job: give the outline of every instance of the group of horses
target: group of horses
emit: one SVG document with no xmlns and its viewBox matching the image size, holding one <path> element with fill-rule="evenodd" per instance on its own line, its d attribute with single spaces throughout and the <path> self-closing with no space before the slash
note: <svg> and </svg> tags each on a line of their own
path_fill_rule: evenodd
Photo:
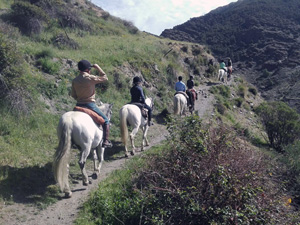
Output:
<svg viewBox="0 0 300 225">
<path fill-rule="evenodd" d="M 69 164 L 71 147 L 73 143 L 80 149 L 81 155 L 78 163 L 79 163 L 83 178 L 83 185 L 88 185 L 90 181 L 89 180 L 85 165 L 88 157 L 92 151 L 94 166 L 93 178 L 97 178 L 104 160 L 104 153 L 105 149 L 102 145 L 103 132 L 90 116 L 84 112 L 76 111 L 71 111 L 64 113 L 60 119 L 57 129 L 59 143 L 54 156 L 53 169 L 55 179 L 59 185 L 61 191 L 65 193 L 65 197 L 72 197 L 72 192 L 69 185 Z M 137 105 L 131 104 L 126 104 L 119 110 L 120 124 L 121 138 L 125 148 L 125 157 L 129 157 L 128 144 L 128 139 L 130 139 L 132 149 L 130 154 L 134 156 L 136 148 L 134 141 L 136 135 L 140 127 L 141 127 L 143 131 L 141 151 L 143 151 L 145 146 L 149 146 L 149 142 L 147 138 L 147 133 L 149 128 L 148 123 L 148 119 L 143 116 L 141 110 Z M 193 113 L 194 109 L 195 97 L 194 95 L 192 104 L 188 107 L 187 102 L 188 100 L 186 96 L 179 93 L 174 96 L 173 100 L 174 110 L 174 114 L 182 116 L 186 114 L 187 108 L 189 108 L 190 113 Z M 99 107 L 102 112 L 110 119 L 112 114 L 112 104 L 103 103 Z M 153 98 L 146 98 L 145 103 L 153 109 Z M 218 78 L 227 77 L 223 72 L 225 70 L 220 70 Z M 133 127 L 131 132 L 129 135 L 128 126 Z"/>
<path fill-rule="evenodd" d="M 91 152 L 93 156 L 94 169 L 92 177 L 96 179 L 97 178 L 104 160 L 104 153 L 105 149 L 102 145 L 103 132 L 90 116 L 84 112 L 76 111 L 70 111 L 63 114 L 59 121 L 57 132 L 59 140 L 59 143 L 54 156 L 53 169 L 54 177 L 60 187 L 61 191 L 65 193 L 65 197 L 68 198 L 72 196 L 72 192 L 69 183 L 69 163 L 72 144 L 77 145 L 81 152 L 80 158 L 78 162 L 81 170 L 83 185 L 87 185 L 90 183 L 86 169 L 86 161 Z M 149 128 L 148 123 L 148 119 L 143 116 L 141 110 L 137 105 L 131 104 L 126 104 L 119 110 L 120 124 L 121 138 L 125 148 L 125 157 L 129 157 L 128 144 L 128 139 L 130 139 L 132 149 L 130 154 L 134 156 L 136 148 L 134 141 L 136 135 L 140 127 L 143 129 L 141 152 L 143 151 L 145 146 L 149 146 L 149 142 L 147 138 L 147 133 Z M 174 114 L 183 115 L 184 111 L 187 106 L 187 98 L 181 94 L 174 95 Z M 103 103 L 99 107 L 102 112 L 110 119 L 112 114 L 112 104 Z M 153 109 L 153 98 L 146 98 L 145 103 Z M 128 132 L 128 126 L 132 127 L 131 133 Z"/>
<path fill-rule="evenodd" d="M 187 90 L 190 91 L 190 95 L 189 95 L 191 99 L 188 99 L 185 94 L 186 93 L 178 92 L 176 93 L 173 98 L 174 114 L 182 116 L 182 115 L 186 115 L 186 111 L 189 111 L 192 115 L 194 112 L 195 108 L 196 94 L 195 90 Z M 189 105 L 188 103 L 189 101 Z"/>
<path fill-rule="evenodd" d="M 72 197 L 72 192 L 69 185 L 69 161 L 72 143 L 78 146 L 81 151 L 81 156 L 78 162 L 83 176 L 83 185 L 88 185 L 89 181 L 85 166 L 88 157 L 92 150 L 94 166 L 93 178 L 97 178 L 104 160 L 104 152 L 105 148 L 102 145 L 103 132 L 88 114 L 78 111 L 69 111 L 61 116 L 57 130 L 59 141 L 57 149 L 54 156 L 53 167 L 53 171 L 55 179 L 59 185 L 61 191 L 65 193 L 65 197 Z M 134 156 L 136 148 L 134 141 L 136 135 L 140 127 L 141 127 L 143 131 L 141 151 L 143 151 L 145 146 L 149 145 L 147 134 L 149 128 L 147 118 L 144 117 L 139 107 L 133 104 L 126 104 L 119 110 L 120 124 L 120 128 L 122 141 L 125 147 L 125 157 L 129 157 L 128 150 L 128 135 L 130 140 L 132 149 L 130 154 Z M 194 109 L 194 103 L 188 107 L 187 102 L 188 100 L 184 94 L 177 93 L 173 98 L 174 114 L 182 116 L 186 114 L 187 108 L 189 108 L 190 113 L 193 113 Z M 112 112 L 112 104 L 103 103 L 99 107 L 102 112 L 110 119 Z M 227 83 L 228 79 L 227 72 L 220 68 L 218 75 L 218 80 Z M 147 105 L 153 108 L 153 99 L 148 97 L 145 101 Z M 128 126 L 132 126 L 132 131 L 129 135 Z"/>
<path fill-rule="evenodd" d="M 64 192 L 66 197 L 68 198 L 72 196 L 72 192 L 69 185 L 69 167 L 70 153 L 72 144 L 78 146 L 81 151 L 81 156 L 78 162 L 83 176 L 83 185 L 88 185 L 89 181 L 85 166 L 87 158 L 92 150 L 94 166 L 93 178 L 97 178 L 104 160 L 104 152 L 105 148 L 102 145 L 103 132 L 88 114 L 78 111 L 70 111 L 65 113 L 64 113 L 60 119 L 57 129 L 58 139 L 59 137 L 59 143 L 54 156 L 53 169 L 54 177 L 58 184 L 62 192 Z M 140 126 L 143 131 L 142 146 L 141 150 L 144 151 L 144 146 L 148 146 L 149 144 L 147 137 L 147 133 L 149 128 L 147 118 L 144 118 L 140 109 L 137 105 L 131 104 L 126 104 L 119 110 L 120 122 L 120 126 L 122 141 L 125 146 L 125 156 L 128 157 L 127 141 L 128 137 L 128 125 L 132 127 L 133 129 L 129 136 L 132 147 L 131 155 L 135 155 L 135 148 L 134 139 Z M 110 119 L 112 112 L 112 104 L 105 103 L 99 106 L 100 110 Z M 153 101 L 150 97 L 145 100 L 147 105 L 153 108 Z"/>
</svg>

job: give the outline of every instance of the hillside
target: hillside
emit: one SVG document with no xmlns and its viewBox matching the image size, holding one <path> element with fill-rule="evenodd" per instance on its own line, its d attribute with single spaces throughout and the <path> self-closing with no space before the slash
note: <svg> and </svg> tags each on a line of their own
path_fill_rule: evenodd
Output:
<svg viewBox="0 0 300 225">
<path fill-rule="evenodd" d="M 97 85 L 97 102 L 114 103 L 111 121 L 111 139 L 116 147 L 111 151 L 111 155 L 116 155 L 123 151 L 120 141 L 119 120 L 118 113 L 120 108 L 131 100 L 129 91 L 134 76 L 141 77 L 146 95 L 155 98 L 154 122 L 162 123 L 161 112 L 168 113 L 172 106 L 173 88 L 178 76 L 182 75 L 186 81 L 188 76 L 193 74 L 197 83 L 203 82 L 207 79 L 199 74 L 212 77 L 215 67 L 208 71 L 207 61 L 213 57 L 205 47 L 197 44 L 173 41 L 163 39 L 141 32 L 131 23 L 112 16 L 88 1 L 32 0 L 17 1 L 8 0 L 0 2 L 0 108 L 0 205 L 8 201 L 46 205 L 58 199 L 48 195 L 54 182 L 51 167 L 54 153 L 58 143 L 56 128 L 60 117 L 64 112 L 72 110 L 76 103 L 70 95 L 71 83 L 78 73 L 77 62 L 82 59 L 86 59 L 101 66 L 108 76 L 108 83 Z M 79 171 L 79 166 L 75 162 L 70 168 Z M 23 185 L 21 189 L 14 184 Z"/>
<path fill-rule="evenodd" d="M 264 100 L 256 88 L 241 78 L 248 73 L 242 66 L 234 72 L 233 77 L 227 85 L 216 80 L 217 66 L 208 65 L 209 59 L 216 60 L 210 49 L 204 45 L 158 37 L 139 31 L 132 23 L 112 16 L 89 1 L 78 0 L 6 0 L 0 2 L 0 182 L 0 224 L 40 224 L 42 219 L 45 224 L 69 224 L 77 219 L 77 224 L 100 224 L 100 213 L 107 213 L 104 217 L 118 222 L 108 222 L 103 224 L 118 224 L 123 216 L 130 220 L 133 212 L 134 220 L 141 222 L 123 224 L 141 224 L 142 213 L 149 213 L 142 219 L 151 224 L 166 224 L 169 219 L 178 220 L 171 215 L 180 216 L 185 203 L 192 222 L 194 216 L 214 222 L 215 218 L 233 224 L 233 216 L 247 222 L 276 220 L 288 223 L 299 218 L 294 207 L 299 206 L 299 178 L 299 171 L 287 160 L 282 168 L 278 161 L 298 154 L 287 153 L 284 157 L 269 147 L 265 132 L 255 109 Z M 82 59 L 86 59 L 101 66 L 108 76 L 108 82 L 96 86 L 97 103 L 103 102 L 113 104 L 110 138 L 114 146 L 105 152 L 104 168 L 101 178 L 88 187 L 82 185 L 82 177 L 78 161 L 81 152 L 73 145 L 69 164 L 70 182 L 75 199 L 64 199 L 53 177 L 52 162 L 58 143 L 56 128 L 62 114 L 73 109 L 75 102 L 70 95 L 71 83 L 78 73 L 77 62 Z M 130 100 L 129 90 L 134 76 L 141 77 L 146 95 L 155 98 L 154 123 L 149 130 L 150 148 L 139 157 L 124 158 L 124 147 L 121 141 L 119 127 L 119 109 Z M 173 108 L 174 85 L 180 74 L 185 82 L 191 74 L 195 76 L 195 88 L 199 94 L 195 115 L 183 117 L 172 116 Z M 174 175 L 177 184 L 167 177 L 161 184 L 171 185 L 171 195 L 164 195 L 165 189 L 159 187 L 152 192 L 151 182 L 144 186 L 142 175 L 137 185 L 130 185 L 131 179 L 137 181 L 137 176 L 126 168 L 120 178 L 113 177 L 117 172 L 113 172 L 108 185 L 102 179 L 112 171 L 121 167 L 125 161 L 130 162 L 137 161 L 134 171 L 140 166 L 145 173 L 147 169 L 161 169 Z M 156 209 L 155 202 L 164 203 L 151 194 L 160 192 L 167 204 Z M 168 129 L 173 131 L 173 141 L 161 143 Z M 77 218 L 78 210 L 91 210 L 86 214 Z M 127 181 L 115 195 L 118 182 Z M 89 175 L 93 167 L 89 157 L 87 163 Z M 100 197 L 96 196 L 99 190 L 108 193 Z M 107 188 L 101 188 L 92 193 L 99 183 Z M 151 172 L 155 181 L 160 172 Z M 198 204 L 198 199 L 203 199 L 205 208 Z M 169 202 L 177 199 L 176 208 Z M 83 208 L 83 204 L 89 196 L 89 200 L 85 205 L 88 209 Z M 190 184 L 185 186 L 185 174 Z M 140 131 L 136 142 L 141 143 Z M 151 190 L 143 196 L 142 190 Z M 208 190 L 204 199 L 200 195 Z M 154 215 L 144 203 L 154 210 Z M 170 211 L 165 211 L 165 206 L 170 207 Z M 110 216 L 119 213 L 118 217 Z M 127 214 L 121 207 L 125 207 Z"/>
<path fill-rule="evenodd" d="M 299 33 L 300 29 L 299 14 L 300 2 L 296 0 L 240 0 L 226 6 L 218 8 L 203 16 L 191 19 L 183 24 L 176 26 L 172 29 L 167 29 L 162 32 L 161 36 L 170 38 L 174 40 L 188 41 L 206 45 L 210 48 L 218 60 L 230 57 L 233 61 L 235 71 L 241 70 L 245 74 L 245 78 L 259 89 L 267 100 L 283 100 L 293 107 L 300 111 L 299 97 L 299 79 L 300 73 L 299 69 L 300 43 Z"/>
</svg>

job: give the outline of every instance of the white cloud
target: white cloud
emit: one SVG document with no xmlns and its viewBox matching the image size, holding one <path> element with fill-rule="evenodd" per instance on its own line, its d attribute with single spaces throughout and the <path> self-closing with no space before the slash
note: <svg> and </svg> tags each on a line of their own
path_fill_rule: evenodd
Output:
<svg viewBox="0 0 300 225">
<path fill-rule="evenodd" d="M 179 25 L 187 21 L 191 18 L 201 16 L 218 7 L 226 5 L 231 2 L 235 2 L 238 0 L 168 0 L 92 0 L 92 2 L 110 13 L 110 14 L 132 22 L 137 26 L 140 30 L 149 32 L 158 35 L 160 35 L 163 30 L 172 28 L 177 25 Z"/>
</svg>

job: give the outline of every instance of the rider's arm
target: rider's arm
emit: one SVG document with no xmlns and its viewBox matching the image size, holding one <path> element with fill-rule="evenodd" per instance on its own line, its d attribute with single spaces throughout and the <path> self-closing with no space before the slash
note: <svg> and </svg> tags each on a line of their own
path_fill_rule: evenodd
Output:
<svg viewBox="0 0 300 225">
<path fill-rule="evenodd" d="M 143 91 L 143 90 L 140 86 L 139 91 L 140 89 L 140 94 L 141 100 L 140 98 L 141 102 L 141 103 L 145 104 L 145 97 Z"/>
<path fill-rule="evenodd" d="M 71 95 L 76 101 L 77 99 L 77 95 L 74 87 L 72 84 L 72 88 Z"/>
<path fill-rule="evenodd" d="M 95 76 L 96 80 L 100 82 L 103 82 L 108 81 L 108 78 L 106 74 L 98 64 L 94 64 L 92 67 L 98 70 L 100 74 L 99 78 L 98 76 Z M 91 76 L 93 76 L 92 74 Z"/>
</svg>

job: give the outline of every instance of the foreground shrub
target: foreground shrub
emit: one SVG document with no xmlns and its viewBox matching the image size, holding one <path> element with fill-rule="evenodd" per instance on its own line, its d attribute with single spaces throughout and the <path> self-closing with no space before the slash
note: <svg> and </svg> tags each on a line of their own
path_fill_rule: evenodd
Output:
<svg viewBox="0 0 300 225">
<path fill-rule="evenodd" d="M 272 217 L 269 212 L 273 211 L 269 204 L 272 197 L 272 190 L 268 190 L 268 183 L 265 176 L 267 168 L 265 163 L 264 156 L 252 150 L 229 129 L 223 126 L 206 130 L 201 129 L 201 123 L 197 117 L 190 117 L 180 123 L 169 124 L 170 137 L 169 141 L 171 149 L 162 159 L 151 161 L 149 169 L 142 171 L 137 180 L 137 190 L 143 188 L 142 195 L 147 197 L 143 219 L 151 224 L 250 224 L 264 224 L 270 222 Z"/>
<path fill-rule="evenodd" d="M 268 102 L 270 103 L 265 102 L 260 105 L 256 110 L 256 112 L 260 117 L 265 128 L 266 132 L 268 136 L 270 146 L 279 152 L 283 152 L 283 146 L 290 144 L 293 144 L 295 140 L 299 139 L 300 135 L 300 127 L 299 114 L 293 109 L 289 107 L 286 103 L 282 102 Z"/>
<path fill-rule="evenodd" d="M 281 160 L 286 166 L 286 172 L 285 176 L 289 178 L 286 184 L 287 189 L 289 190 L 294 197 L 293 202 L 293 204 L 297 204 L 299 207 L 300 203 L 300 141 L 296 141 L 295 143 L 291 145 L 285 146 L 284 150 L 285 154 L 281 156 Z"/>
<path fill-rule="evenodd" d="M 197 116 L 191 116 L 181 120 L 171 121 L 168 125 L 169 135 L 167 149 L 163 149 L 163 154 L 147 156 L 145 166 L 140 166 L 130 177 L 126 168 L 121 175 L 115 176 L 110 180 L 109 186 L 101 186 L 89 202 L 83 217 L 78 220 L 78 224 L 83 221 L 87 222 L 87 217 L 91 224 L 219 224 L 292 224 L 294 219 L 287 216 L 288 208 L 280 200 L 279 190 L 274 189 L 274 185 L 267 174 L 270 172 L 264 156 L 249 148 L 246 142 L 238 138 L 232 130 L 222 125 L 216 128 L 203 129 L 201 122 Z"/>
</svg>

